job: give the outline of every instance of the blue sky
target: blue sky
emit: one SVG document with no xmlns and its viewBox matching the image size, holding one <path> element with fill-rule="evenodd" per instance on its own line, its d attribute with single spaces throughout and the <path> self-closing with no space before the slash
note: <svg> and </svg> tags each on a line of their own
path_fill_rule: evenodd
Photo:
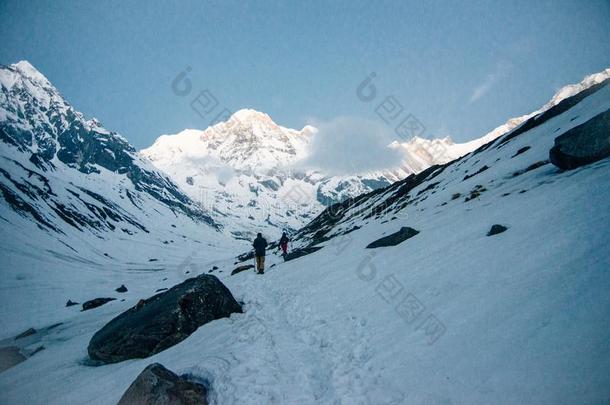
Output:
<svg viewBox="0 0 610 405">
<path fill-rule="evenodd" d="M 580 81 L 584 76 L 610 66 L 610 1 L 433 1 L 419 2 L 351 1 L 263 2 L 79 1 L 0 1 L 0 63 L 9 64 L 25 58 L 45 74 L 77 109 L 100 119 L 107 128 L 123 134 L 139 149 L 150 145 L 159 134 L 176 132 L 184 128 L 205 128 L 212 116 L 199 117 L 190 107 L 190 101 L 206 88 L 218 101 L 218 109 L 254 108 L 269 113 L 278 124 L 298 129 L 310 121 L 329 121 L 341 115 L 381 121 L 374 109 L 386 96 L 394 96 L 406 113 L 415 116 L 426 127 L 425 137 L 450 135 L 456 142 L 477 138 L 509 118 L 532 111 L 546 102 L 561 85 Z M 373 71 L 377 98 L 365 103 L 356 94 L 357 87 Z M 192 90 L 187 96 L 176 96 L 170 83 L 187 67 Z"/>
</svg>

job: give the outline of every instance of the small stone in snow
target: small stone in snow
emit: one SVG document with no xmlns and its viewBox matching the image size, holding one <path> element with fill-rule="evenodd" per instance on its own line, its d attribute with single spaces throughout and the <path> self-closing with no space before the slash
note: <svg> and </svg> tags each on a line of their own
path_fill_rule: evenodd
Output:
<svg viewBox="0 0 610 405">
<path fill-rule="evenodd" d="M 492 236 L 506 231 L 508 228 L 502 225 L 498 224 L 494 224 L 491 228 L 487 234 L 487 236 Z"/>
</svg>

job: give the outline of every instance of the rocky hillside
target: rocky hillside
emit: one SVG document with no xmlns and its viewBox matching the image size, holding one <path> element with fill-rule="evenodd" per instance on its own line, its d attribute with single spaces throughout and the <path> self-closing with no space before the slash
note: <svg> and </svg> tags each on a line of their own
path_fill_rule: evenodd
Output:
<svg viewBox="0 0 610 405">
<path fill-rule="evenodd" d="M 210 217 L 170 180 L 138 155 L 129 142 L 116 133 L 107 130 L 95 119 L 88 120 L 65 101 L 55 87 L 28 62 L 23 61 L 13 65 L 0 67 L 0 82 L 2 89 L 0 104 L 0 186 L 4 202 L 1 207 L 2 216 L 8 223 L 14 223 L 14 215 L 34 222 L 41 228 L 59 234 L 65 234 L 67 229 L 91 232 L 101 237 L 108 232 L 125 234 L 148 233 L 154 209 L 164 209 L 173 216 L 180 216 L 211 227 L 216 226 Z"/>
</svg>

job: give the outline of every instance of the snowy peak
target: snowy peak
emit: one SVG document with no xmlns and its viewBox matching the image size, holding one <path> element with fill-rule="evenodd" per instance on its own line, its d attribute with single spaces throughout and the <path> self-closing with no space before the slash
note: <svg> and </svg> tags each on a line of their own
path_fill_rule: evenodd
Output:
<svg viewBox="0 0 610 405">
<path fill-rule="evenodd" d="M 231 169 L 263 172 L 275 169 L 295 160 L 303 155 L 312 130 L 307 127 L 301 131 L 285 128 L 276 124 L 269 115 L 252 109 L 242 109 L 233 114 L 228 120 L 217 124 L 204 130 L 186 130 L 174 135 L 164 135 L 158 138 L 150 148 L 144 149 L 141 153 L 152 161 L 165 165 L 178 164 L 182 154 L 187 155 L 189 160 L 215 160 L 231 166 Z"/>
<path fill-rule="evenodd" d="M 23 60 L 9 66 L 20 72 L 24 76 L 33 82 L 35 82 L 47 86 L 52 86 L 49 80 L 31 64 L 27 60 Z"/>
<path fill-rule="evenodd" d="M 565 99 L 575 95 L 585 90 L 610 78 L 610 67 L 600 72 L 586 76 L 580 83 L 567 85 L 558 90 L 549 102 L 540 110 L 541 112 L 546 111 Z"/>
<path fill-rule="evenodd" d="M 252 109 L 241 109 L 232 114 L 232 115 L 228 121 L 237 121 L 243 124 L 247 124 L 264 123 L 270 124 L 274 126 L 277 126 L 268 114 Z"/>
</svg>

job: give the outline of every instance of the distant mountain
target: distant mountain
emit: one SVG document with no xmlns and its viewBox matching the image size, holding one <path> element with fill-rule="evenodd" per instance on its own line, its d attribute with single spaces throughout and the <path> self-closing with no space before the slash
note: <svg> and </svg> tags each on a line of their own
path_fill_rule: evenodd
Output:
<svg viewBox="0 0 610 405">
<path fill-rule="evenodd" d="M 118 134 L 107 130 L 95 119 L 88 120 L 65 101 L 56 88 L 28 62 L 22 61 L 9 66 L 0 65 L 0 189 L 3 198 L 0 204 L 0 215 L 4 234 L 9 234 L 8 229 L 28 229 L 25 223 L 29 222 L 57 238 L 69 240 L 79 234 L 93 235 L 101 239 L 116 239 L 118 234 L 128 238 L 148 234 L 161 223 L 166 223 L 168 230 L 170 221 L 195 224 L 209 228 L 211 232 L 216 232 L 217 224 L 167 177 L 139 156 L 131 145 Z"/>
<path fill-rule="evenodd" d="M 340 176 L 327 174 L 320 171 L 299 169 L 295 164 L 308 156 L 311 141 L 318 129 L 308 125 L 299 131 L 277 125 L 267 114 L 250 109 L 239 110 L 230 118 L 204 130 L 188 129 L 174 135 L 162 135 L 151 146 L 139 153 L 150 160 L 154 166 L 168 174 L 190 197 L 199 202 L 210 212 L 213 218 L 235 237 L 249 239 L 257 231 L 268 231 L 275 235 L 283 229 L 295 230 L 305 225 L 326 207 L 388 185 L 439 164 L 444 164 L 461 157 L 513 130 L 531 118 L 544 112 L 566 99 L 610 77 L 610 68 L 600 73 L 588 76 L 579 84 L 569 85 L 559 90 L 547 104 L 532 113 L 511 119 L 480 138 L 464 143 L 454 143 L 450 138 L 430 139 L 415 137 L 406 142 L 393 142 L 388 147 L 400 150 L 404 158 L 398 167 L 380 171 Z"/>
<path fill-rule="evenodd" d="M 249 109 L 236 111 L 227 121 L 202 130 L 188 129 L 174 135 L 164 135 L 158 138 L 152 146 L 139 152 L 158 168 L 164 171 L 194 199 L 198 201 L 212 213 L 213 218 L 237 238 L 250 238 L 253 233 L 264 229 L 277 234 L 283 229 L 292 230 L 298 229 L 329 205 L 382 187 L 439 163 L 446 163 L 480 146 L 477 142 L 469 144 L 455 144 L 448 138 L 431 140 L 416 138 L 404 143 L 395 142 L 387 147 L 403 150 L 404 158 L 402 164 L 395 168 L 381 171 L 338 176 L 315 170 L 300 169 L 298 163 L 308 156 L 310 144 L 317 131 L 313 126 L 307 126 L 300 130 L 289 129 L 276 124 L 267 114 Z"/>
</svg>

